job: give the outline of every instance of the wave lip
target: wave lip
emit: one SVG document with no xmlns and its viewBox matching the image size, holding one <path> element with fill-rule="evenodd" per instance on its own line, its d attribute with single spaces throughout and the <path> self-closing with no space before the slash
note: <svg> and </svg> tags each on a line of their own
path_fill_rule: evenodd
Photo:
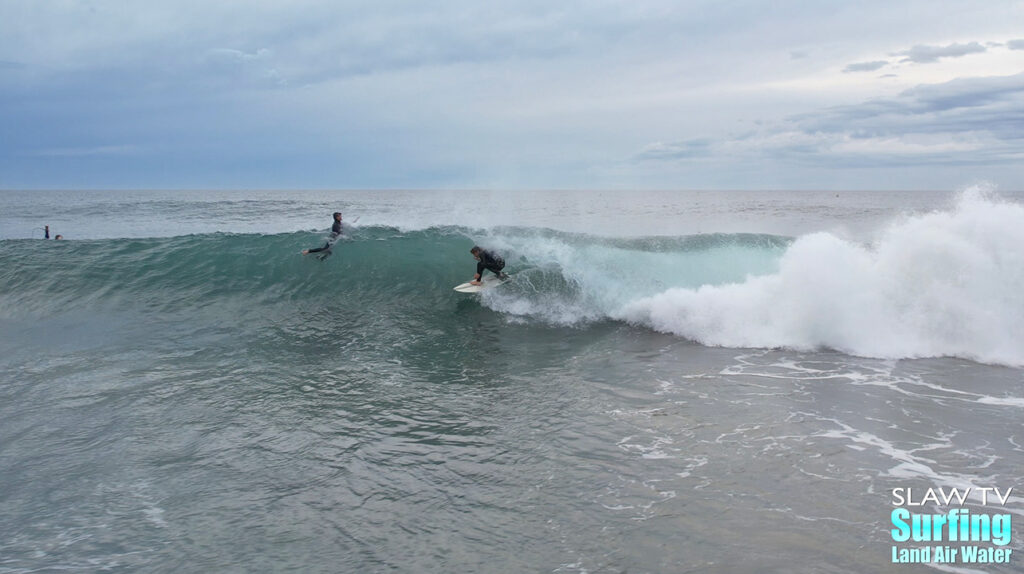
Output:
<svg viewBox="0 0 1024 574">
<path fill-rule="evenodd" d="M 971 192 L 962 195 L 954 208 L 899 220 L 891 224 L 872 245 L 860 245 L 824 232 L 802 236 L 790 246 L 780 260 L 778 272 L 726 285 L 668 289 L 655 295 L 631 301 L 613 313 L 614 317 L 711 345 L 733 347 L 786 347 L 798 349 L 832 348 L 849 354 L 882 358 L 960 357 L 990 363 L 1024 366 L 1024 207 Z"/>
<path fill-rule="evenodd" d="M 494 239 L 498 248 L 515 255 L 513 260 L 521 270 L 516 275 L 516 281 L 508 287 L 488 293 L 482 300 L 488 307 L 521 320 L 536 319 L 549 324 L 577 326 L 603 320 L 616 319 L 615 311 L 641 297 L 652 296 L 671 287 L 695 287 L 705 284 L 724 284 L 740 280 L 749 275 L 770 273 L 777 268 L 777 260 L 791 240 L 779 236 L 747 234 L 713 234 L 676 237 L 653 237 L 611 240 L 586 236 L 555 233 L 539 236 L 498 235 Z"/>
</svg>

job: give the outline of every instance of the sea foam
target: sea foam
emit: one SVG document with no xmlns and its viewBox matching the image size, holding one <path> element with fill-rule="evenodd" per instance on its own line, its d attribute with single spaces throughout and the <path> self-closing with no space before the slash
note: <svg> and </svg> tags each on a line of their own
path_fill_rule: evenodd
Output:
<svg viewBox="0 0 1024 574">
<path fill-rule="evenodd" d="M 734 347 L 789 347 L 798 349 L 831 348 L 855 355 L 885 358 L 953 356 L 1019 366 L 1024 360 L 1024 206 L 995 199 L 975 189 L 962 194 L 952 209 L 903 218 L 890 224 L 869 245 L 853 242 L 828 233 L 816 233 L 798 237 L 782 255 L 777 272 L 723 285 L 705 285 L 698 288 L 669 288 L 660 293 L 631 301 L 610 313 L 612 317 L 693 339 L 703 344 Z"/>
</svg>

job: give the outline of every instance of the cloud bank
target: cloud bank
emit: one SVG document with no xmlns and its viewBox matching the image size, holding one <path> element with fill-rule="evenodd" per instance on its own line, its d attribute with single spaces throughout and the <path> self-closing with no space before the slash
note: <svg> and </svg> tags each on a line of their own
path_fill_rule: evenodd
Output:
<svg viewBox="0 0 1024 574">
<path fill-rule="evenodd" d="M 972 42 L 965 44 L 958 44 L 956 43 L 944 46 L 938 46 L 918 45 L 906 50 L 896 53 L 896 55 L 905 56 L 902 62 L 925 63 L 932 63 L 944 58 L 958 58 L 972 54 L 976 54 L 985 52 L 986 48 L 978 42 Z"/>
<path fill-rule="evenodd" d="M 366 3 L 300 0 L 287 6 L 267 0 L 185 1 L 47 3 L 0 0 L 0 161 L 0 187 L 218 187 L 763 188 L 767 187 L 930 188 L 983 178 L 1022 189 L 1020 75 L 1024 70 L 1024 41 L 1004 29 L 1006 22 L 1024 21 L 1024 7 L 1010 1 L 946 3 L 943 11 L 922 0 L 898 6 L 872 0 L 849 7 L 794 0 L 737 6 L 704 0 L 631 4 L 572 1 L 555 4 L 533 0 L 484 4 L 459 0 L 442 4 Z"/>
</svg>

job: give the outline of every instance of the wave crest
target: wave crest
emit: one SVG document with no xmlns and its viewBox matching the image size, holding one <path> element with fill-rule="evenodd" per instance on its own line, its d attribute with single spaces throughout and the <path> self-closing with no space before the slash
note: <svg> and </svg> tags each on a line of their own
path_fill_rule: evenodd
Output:
<svg viewBox="0 0 1024 574">
<path fill-rule="evenodd" d="M 659 294 L 635 300 L 610 314 L 615 317 L 693 339 L 704 344 L 734 347 L 790 347 L 800 349 L 831 348 L 851 354 L 884 358 L 954 356 L 1018 366 L 1024 361 L 1024 206 L 1000 201 L 975 193 L 965 193 L 953 210 L 936 212 L 895 221 L 870 245 L 856 244 L 823 232 L 799 237 L 780 259 L 778 272 L 727 285 L 667 289 Z"/>
</svg>

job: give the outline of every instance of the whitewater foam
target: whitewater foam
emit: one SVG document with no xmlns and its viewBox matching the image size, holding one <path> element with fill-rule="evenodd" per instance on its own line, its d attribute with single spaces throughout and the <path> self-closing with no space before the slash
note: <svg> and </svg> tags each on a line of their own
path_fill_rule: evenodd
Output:
<svg viewBox="0 0 1024 574">
<path fill-rule="evenodd" d="M 777 269 L 777 260 L 790 240 L 778 236 L 733 234 L 714 234 L 666 238 L 638 238 L 630 240 L 607 240 L 591 236 L 550 233 L 499 233 L 490 238 L 492 244 L 507 255 L 510 268 L 523 271 L 517 273 L 515 288 L 496 291 L 483 300 L 488 307 L 513 316 L 528 317 L 559 325 L 577 325 L 613 318 L 616 310 L 641 297 L 653 296 L 671 287 L 696 287 L 703 284 L 723 284 L 740 280 L 748 275 L 769 273 Z"/>
<path fill-rule="evenodd" d="M 1021 288 L 1024 277 L 1024 206 L 996 199 L 974 190 L 962 194 L 954 208 L 896 220 L 870 244 L 855 243 L 824 232 L 798 237 L 780 259 L 777 272 L 725 285 L 705 285 L 697 288 L 673 287 L 655 295 L 637 299 L 608 313 L 613 317 L 716 346 L 812 349 L 825 347 L 856 355 L 884 358 L 955 356 L 981 361 L 1014 365 L 1024 364 L 1024 299 Z"/>
</svg>

